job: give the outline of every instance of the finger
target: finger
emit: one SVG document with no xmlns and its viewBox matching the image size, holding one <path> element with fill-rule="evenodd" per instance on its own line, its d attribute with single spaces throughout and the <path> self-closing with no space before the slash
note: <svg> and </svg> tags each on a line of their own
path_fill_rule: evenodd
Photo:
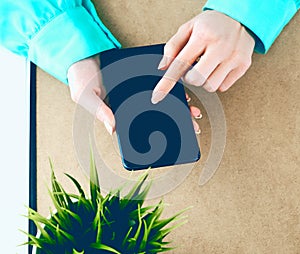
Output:
<svg viewBox="0 0 300 254">
<path fill-rule="evenodd" d="M 165 96 L 169 93 L 176 83 L 185 73 L 191 66 L 191 65 L 198 57 L 204 49 L 202 45 L 202 49 L 198 42 L 194 40 L 190 40 L 182 50 L 171 64 L 166 72 L 162 78 L 158 83 L 155 88 L 153 92 L 151 102 L 155 104 L 164 99 Z"/>
<path fill-rule="evenodd" d="M 232 70 L 227 76 L 224 80 L 219 88 L 219 91 L 224 92 L 228 90 L 233 84 L 245 74 L 246 70 L 242 70 L 239 68 L 235 68 L 237 69 Z"/>
<path fill-rule="evenodd" d="M 251 57 L 253 52 L 251 47 L 249 51 L 245 53 L 241 50 L 239 51 L 231 57 L 231 62 L 233 67 L 234 67 L 232 71 L 230 71 L 218 89 L 222 92 L 228 90 L 237 80 L 243 76 L 250 67 L 252 62 L 252 58 Z"/>
<path fill-rule="evenodd" d="M 199 135 L 201 132 L 201 130 L 197 122 L 193 119 L 192 118 L 193 127 L 196 134 Z"/>
<path fill-rule="evenodd" d="M 187 93 L 185 93 L 187 103 L 188 101 L 188 104 L 191 100 L 191 99 Z"/>
<path fill-rule="evenodd" d="M 205 52 L 200 58 L 197 64 L 188 72 L 184 75 L 183 80 L 187 83 L 196 86 L 202 86 L 210 75 L 220 63 L 222 59 L 218 53 L 217 51 L 211 50 L 209 49 L 205 51 Z"/>
<path fill-rule="evenodd" d="M 222 83 L 230 72 L 232 71 L 233 67 L 232 62 L 223 62 L 213 71 L 206 81 L 203 86 L 203 88 L 209 92 L 214 92 L 218 90 Z"/>
<path fill-rule="evenodd" d="M 179 53 L 184 47 L 187 43 L 191 35 L 192 31 L 192 27 L 190 22 L 188 22 L 179 27 L 178 31 L 176 33 L 166 44 L 164 48 L 164 55 L 162 59 L 159 64 L 158 69 L 165 70 L 166 70 L 172 61 Z"/>
<path fill-rule="evenodd" d="M 104 123 L 105 126 L 108 132 L 111 134 L 114 132 L 115 128 L 115 119 L 113 114 L 111 110 L 99 97 L 96 92 L 89 90 L 87 90 L 82 93 L 77 103 L 83 107 L 93 115 L 99 120 Z"/>
<path fill-rule="evenodd" d="M 106 128 L 110 135 L 112 135 L 115 130 L 115 119 L 113 113 L 109 107 L 101 100 L 99 101 L 101 102 L 99 105 L 96 113 L 96 117 L 101 121 L 103 122 Z"/>
<path fill-rule="evenodd" d="M 190 106 L 190 110 L 191 116 L 195 118 L 196 119 L 201 119 L 202 117 L 202 116 L 201 112 L 199 108 L 194 106 Z"/>
</svg>

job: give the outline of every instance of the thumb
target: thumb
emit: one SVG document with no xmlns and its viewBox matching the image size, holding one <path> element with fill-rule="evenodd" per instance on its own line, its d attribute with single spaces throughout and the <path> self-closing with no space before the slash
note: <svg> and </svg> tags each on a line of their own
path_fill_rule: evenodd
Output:
<svg viewBox="0 0 300 254">
<path fill-rule="evenodd" d="M 88 111 L 99 120 L 104 123 L 105 127 L 111 136 L 115 130 L 115 119 L 113 113 L 110 108 L 106 105 L 104 101 L 100 99 L 100 97 L 92 90 L 93 91 L 88 91 L 82 94 L 77 102 L 80 105 Z"/>
<path fill-rule="evenodd" d="M 111 136 L 115 130 L 115 119 L 113 113 L 109 107 L 100 99 L 99 98 L 99 102 L 98 107 L 95 114 L 96 118 L 103 122 L 105 127 Z"/>
</svg>

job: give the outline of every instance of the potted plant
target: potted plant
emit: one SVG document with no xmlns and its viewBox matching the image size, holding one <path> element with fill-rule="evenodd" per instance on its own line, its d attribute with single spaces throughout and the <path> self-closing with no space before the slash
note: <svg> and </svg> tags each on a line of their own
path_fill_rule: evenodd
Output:
<svg viewBox="0 0 300 254">
<path fill-rule="evenodd" d="M 101 194 L 95 162 L 91 153 L 90 166 L 90 196 L 86 195 L 79 182 L 71 176 L 67 174 L 66 175 L 75 185 L 78 190 L 78 194 L 71 194 L 66 192 L 55 176 L 51 161 L 50 164 L 52 172 L 51 179 L 52 190 L 48 190 L 55 208 L 48 218 L 42 216 L 36 211 L 29 208 L 28 218 L 35 223 L 38 230 L 37 236 L 26 233 L 30 239 L 26 244 L 34 246 L 34 252 L 38 254 L 71 254 L 82 253 L 86 254 L 107 253 L 155 253 L 164 252 L 175 248 L 170 246 L 170 242 L 166 242 L 164 239 L 172 230 L 184 223 L 182 214 L 184 210 L 169 218 L 162 219 L 161 215 L 164 209 L 164 205 L 162 201 L 153 206 L 145 206 L 144 201 L 151 184 L 144 186 L 147 174 L 142 175 L 138 182 L 125 197 L 120 197 L 120 190 L 112 191 L 104 196 Z"/>
</svg>

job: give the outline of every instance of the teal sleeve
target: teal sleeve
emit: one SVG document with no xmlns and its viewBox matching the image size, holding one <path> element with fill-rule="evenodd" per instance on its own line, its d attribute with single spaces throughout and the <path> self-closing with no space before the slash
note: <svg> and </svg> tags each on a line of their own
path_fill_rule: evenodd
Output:
<svg viewBox="0 0 300 254">
<path fill-rule="evenodd" d="M 242 1 L 230 0 L 208 0 L 202 10 L 215 10 L 223 13 L 238 21 L 248 29 L 255 40 L 255 51 L 259 53 L 266 53 L 269 49 L 282 30 L 295 14 L 300 6 L 300 0 L 246 0 Z"/>
<path fill-rule="evenodd" d="M 67 84 L 67 73 L 68 69 L 73 63 L 103 51 L 121 46 L 120 44 L 100 20 L 92 3 L 88 0 L 22 0 L 18 1 L 4 0 L 0 0 L 0 45 L 15 53 L 26 57 L 41 68 L 61 81 Z"/>
</svg>

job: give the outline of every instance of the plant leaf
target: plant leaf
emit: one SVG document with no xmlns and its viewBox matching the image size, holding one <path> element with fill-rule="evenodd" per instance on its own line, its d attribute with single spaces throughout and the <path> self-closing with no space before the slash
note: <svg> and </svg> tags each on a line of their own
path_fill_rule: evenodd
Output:
<svg viewBox="0 0 300 254">
<path fill-rule="evenodd" d="M 145 220 L 144 219 L 142 220 L 144 227 L 144 234 L 141 242 L 140 249 L 143 250 L 146 248 L 148 237 L 148 233 L 147 224 Z"/>
<path fill-rule="evenodd" d="M 29 242 L 30 244 L 35 246 L 39 248 L 43 247 L 42 246 L 40 242 L 40 239 L 30 234 L 29 234 L 26 232 L 22 230 L 19 230 L 28 236 L 30 238 L 31 242 Z"/>
<path fill-rule="evenodd" d="M 142 186 L 146 180 L 148 176 L 148 173 L 146 173 L 141 176 L 139 180 L 128 193 L 123 199 L 132 200 L 130 199 L 135 199 L 135 197 L 139 194 L 142 187 Z"/>
<path fill-rule="evenodd" d="M 120 254 L 122 253 L 113 248 L 101 243 L 95 243 L 91 244 L 91 246 L 92 248 L 102 250 L 109 251 L 116 254 Z"/>
<path fill-rule="evenodd" d="M 80 252 L 79 252 L 75 249 L 73 249 L 72 252 L 72 254 L 84 254 L 84 250 Z"/>
<path fill-rule="evenodd" d="M 65 174 L 66 176 L 71 179 L 71 180 L 74 184 L 78 190 L 81 196 L 85 198 L 85 194 L 84 191 L 79 183 L 75 178 L 70 175 L 66 173 Z"/>
<path fill-rule="evenodd" d="M 174 221 L 182 220 L 183 219 L 187 217 L 180 216 L 189 209 L 192 207 L 188 207 L 180 211 L 174 215 L 169 218 L 155 222 L 153 226 L 153 229 L 158 230 L 162 229 L 164 227 L 171 222 Z"/>
<path fill-rule="evenodd" d="M 99 180 L 97 171 L 93 154 L 92 147 L 90 150 L 90 189 L 91 199 L 94 206 L 95 208 L 97 205 L 97 200 L 99 196 L 100 192 L 101 194 Z"/>
<path fill-rule="evenodd" d="M 41 236 L 43 236 L 46 242 L 50 244 L 53 244 L 55 242 L 50 236 L 44 228 L 45 227 L 43 227 L 38 223 L 34 224 L 36 225 L 38 230 L 41 232 Z"/>
<path fill-rule="evenodd" d="M 130 227 L 127 233 L 126 234 L 126 235 L 123 240 L 122 242 L 122 246 L 125 247 L 126 242 L 127 244 L 128 237 L 131 232 L 133 228 L 131 227 Z"/>
<path fill-rule="evenodd" d="M 156 249 L 152 249 L 151 252 L 153 253 L 164 252 L 169 251 L 175 249 L 172 247 L 163 247 Z"/>
<path fill-rule="evenodd" d="M 138 215 L 138 223 L 139 221 L 138 227 L 135 234 L 133 238 L 137 241 L 139 234 L 140 236 L 140 232 L 142 225 L 142 221 L 140 211 L 140 205 L 138 205 L 138 212 L 139 210 Z"/>
<path fill-rule="evenodd" d="M 51 180 L 53 196 L 58 204 L 62 207 L 66 207 L 66 203 L 63 196 L 62 197 L 63 192 L 61 187 L 59 183 L 58 183 L 55 175 L 54 170 L 53 164 L 50 158 L 49 157 L 49 162 L 51 170 Z"/>
<path fill-rule="evenodd" d="M 48 226 L 50 228 L 55 228 L 55 225 L 49 220 L 41 215 L 37 212 L 31 208 L 28 208 L 29 213 L 27 217 L 26 215 L 27 218 L 35 223 L 41 223 Z"/>
<path fill-rule="evenodd" d="M 96 215 L 93 222 L 94 230 L 96 230 L 96 242 L 101 242 L 101 236 L 102 232 L 101 223 L 101 214 L 102 206 L 100 202 L 98 205 L 98 209 L 96 213 Z"/>
<path fill-rule="evenodd" d="M 78 222 L 82 227 L 82 222 L 81 217 L 77 214 L 73 212 L 66 208 L 62 208 L 63 211 L 68 214 L 77 221 L 78 221 Z"/>
</svg>

